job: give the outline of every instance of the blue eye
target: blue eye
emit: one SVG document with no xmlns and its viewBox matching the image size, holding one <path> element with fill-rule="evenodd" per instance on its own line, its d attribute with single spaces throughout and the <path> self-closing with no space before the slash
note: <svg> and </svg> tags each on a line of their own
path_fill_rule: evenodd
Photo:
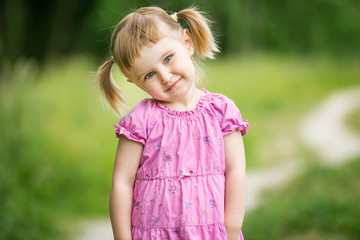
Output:
<svg viewBox="0 0 360 240">
<path fill-rule="evenodd" d="M 151 72 L 146 75 L 145 76 L 145 80 L 150 78 L 154 76 L 156 74 L 153 72 Z"/>
<path fill-rule="evenodd" d="M 171 60 L 172 56 L 173 55 L 171 55 L 167 56 L 164 60 L 164 63 L 167 63 Z"/>
</svg>

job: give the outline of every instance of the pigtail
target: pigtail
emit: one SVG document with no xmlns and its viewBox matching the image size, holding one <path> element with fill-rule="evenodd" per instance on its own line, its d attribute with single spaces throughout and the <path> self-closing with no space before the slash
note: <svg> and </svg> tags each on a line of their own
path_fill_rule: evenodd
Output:
<svg viewBox="0 0 360 240">
<path fill-rule="evenodd" d="M 190 9 L 185 9 L 177 13 L 177 17 L 185 19 L 189 24 L 193 40 L 195 46 L 196 52 L 199 58 L 207 58 L 214 59 L 215 53 L 220 51 L 216 43 L 210 28 L 210 20 L 205 17 L 203 13 L 193 8 L 188 8 Z"/>
<path fill-rule="evenodd" d="M 111 60 L 106 61 L 103 65 L 99 67 L 97 74 L 97 80 L 100 84 L 100 88 L 108 101 L 112 107 L 118 114 L 123 115 L 126 108 L 127 104 L 124 98 L 123 98 L 121 90 L 113 79 L 111 75 L 111 69 L 113 64 L 113 60 L 109 59 Z"/>
</svg>

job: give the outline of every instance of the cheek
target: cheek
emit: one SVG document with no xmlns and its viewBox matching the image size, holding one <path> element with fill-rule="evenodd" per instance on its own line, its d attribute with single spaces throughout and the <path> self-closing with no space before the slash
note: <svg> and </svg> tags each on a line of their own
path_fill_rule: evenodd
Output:
<svg viewBox="0 0 360 240">
<path fill-rule="evenodd" d="M 186 64 L 187 68 L 187 74 L 192 76 L 195 75 L 195 67 L 193 62 L 191 58 L 190 57 Z"/>
<path fill-rule="evenodd" d="M 144 85 L 144 90 L 145 90 L 150 94 L 156 93 L 157 88 L 158 90 L 158 86 L 156 82 L 157 81 L 154 81 L 150 82 Z"/>
<path fill-rule="evenodd" d="M 184 75 L 191 75 L 195 73 L 195 67 L 193 62 L 191 58 L 187 56 L 185 57 L 184 57 L 182 61 L 177 62 L 176 66 L 178 70 L 182 71 Z"/>
</svg>

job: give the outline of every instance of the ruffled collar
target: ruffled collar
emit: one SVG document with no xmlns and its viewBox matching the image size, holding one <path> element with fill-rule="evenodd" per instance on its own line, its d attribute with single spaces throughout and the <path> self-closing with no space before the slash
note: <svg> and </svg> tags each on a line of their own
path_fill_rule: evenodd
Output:
<svg viewBox="0 0 360 240">
<path fill-rule="evenodd" d="M 191 110 L 186 110 L 182 111 L 172 110 L 167 106 L 155 101 L 156 106 L 160 108 L 166 112 L 170 115 L 178 116 L 180 117 L 193 115 L 200 111 L 203 107 L 205 100 L 206 102 L 209 95 L 209 93 L 207 90 L 203 89 L 201 89 L 205 94 L 200 97 L 199 101 L 196 106 L 195 109 Z"/>
</svg>

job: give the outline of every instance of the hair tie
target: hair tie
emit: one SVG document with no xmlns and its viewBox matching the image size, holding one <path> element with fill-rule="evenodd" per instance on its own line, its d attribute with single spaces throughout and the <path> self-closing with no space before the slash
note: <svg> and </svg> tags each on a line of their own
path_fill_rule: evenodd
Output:
<svg viewBox="0 0 360 240">
<path fill-rule="evenodd" d="M 178 21 L 177 13 L 176 12 L 172 14 L 171 13 L 170 17 L 173 21 L 177 23 Z"/>
<path fill-rule="evenodd" d="M 116 62 L 113 56 L 111 56 L 111 58 L 114 64 L 115 63 L 116 65 Z"/>
</svg>

